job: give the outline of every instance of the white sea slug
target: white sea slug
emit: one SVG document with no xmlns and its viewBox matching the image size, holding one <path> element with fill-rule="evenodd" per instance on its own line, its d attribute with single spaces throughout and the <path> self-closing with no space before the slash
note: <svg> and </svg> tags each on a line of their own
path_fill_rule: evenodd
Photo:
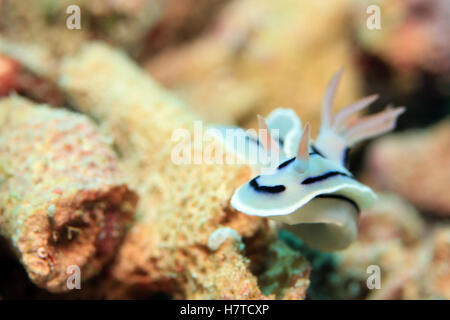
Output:
<svg viewBox="0 0 450 320">
<path fill-rule="evenodd" d="M 350 121 L 356 113 L 366 107 L 378 97 L 370 96 L 344 108 L 333 117 L 332 112 L 332 103 L 342 71 L 334 76 L 329 85 L 323 101 L 322 122 L 318 137 L 314 142 L 310 142 L 310 127 L 308 123 L 302 130 L 301 121 L 291 109 L 276 109 L 265 120 L 259 116 L 259 137 L 249 135 L 245 138 L 251 145 L 245 149 L 245 154 L 236 149 L 232 150 L 245 158 L 249 158 L 252 152 L 264 150 L 270 157 L 279 159 L 279 166 L 263 173 L 259 165 L 254 166 L 257 175 L 236 190 L 231 198 L 231 205 L 237 210 L 249 215 L 255 215 L 272 219 L 286 224 L 286 227 L 296 233 L 309 246 L 325 251 L 338 250 L 348 247 L 357 238 L 357 223 L 359 212 L 371 206 L 376 199 L 376 195 L 369 187 L 358 182 L 344 166 L 349 148 L 359 141 L 385 133 L 394 129 L 397 117 L 405 111 L 403 107 L 389 108 L 379 113 L 359 118 L 355 121 Z M 279 137 L 275 138 L 266 133 L 278 129 Z M 231 143 L 225 139 L 225 147 L 231 147 Z M 242 129 L 235 129 L 242 133 Z"/>
</svg>

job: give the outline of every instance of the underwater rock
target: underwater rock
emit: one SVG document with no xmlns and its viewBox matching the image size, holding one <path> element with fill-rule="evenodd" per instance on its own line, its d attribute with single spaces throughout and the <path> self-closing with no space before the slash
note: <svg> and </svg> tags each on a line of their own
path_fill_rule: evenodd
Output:
<svg viewBox="0 0 450 320">
<path fill-rule="evenodd" d="M 86 280 L 99 272 L 114 252 L 120 240 L 126 223 L 131 222 L 137 197 L 121 180 L 117 169 L 116 158 L 104 137 L 100 135 L 95 125 L 85 116 L 36 104 L 17 96 L 0 100 L 0 131 L 2 138 L 0 142 L 0 175 L 2 182 L 0 186 L 0 227 L 2 235 L 9 240 L 32 281 L 41 287 L 54 292 L 68 291 L 66 281 L 70 275 L 69 268 L 76 266 L 80 268 L 82 281 Z"/>
<path fill-rule="evenodd" d="M 352 63 L 351 41 L 348 36 L 349 28 L 347 17 L 349 0 L 334 1 L 324 5 L 318 1 L 296 0 L 264 1 L 251 0 L 241 0 L 225 5 L 215 22 L 207 33 L 185 45 L 164 51 L 149 60 L 146 65 L 150 74 L 184 100 L 206 119 L 218 123 L 238 123 L 242 125 L 255 127 L 256 112 L 265 116 L 273 109 L 279 106 L 293 108 L 301 118 L 310 120 L 314 130 L 319 129 L 320 117 L 320 106 L 323 92 L 331 75 L 344 65 L 346 72 L 335 104 L 341 106 L 354 100 L 360 96 L 360 79 Z"/>
<path fill-rule="evenodd" d="M 450 215 L 450 171 L 448 167 L 450 160 L 450 149 L 448 148 L 450 139 L 450 120 L 444 120 L 430 129 L 412 130 L 403 133 L 393 134 L 377 141 L 370 147 L 367 157 L 367 177 L 369 184 L 379 188 L 393 191 L 401 195 L 428 214 L 445 217 Z"/>
<path fill-rule="evenodd" d="M 198 299 L 259 299 L 276 298 L 275 292 L 265 296 L 258 283 L 258 276 L 267 269 L 264 263 L 268 248 L 276 240 L 274 227 L 265 219 L 244 215 L 232 209 L 229 202 L 234 190 L 248 179 L 252 173 L 249 166 L 241 164 L 232 165 L 199 163 L 176 164 L 171 153 L 178 143 L 172 139 L 173 131 L 179 129 L 193 137 L 195 114 L 177 98 L 167 92 L 123 54 L 102 44 L 92 44 L 87 46 L 77 55 L 67 58 L 63 63 L 60 84 L 71 98 L 75 106 L 98 120 L 105 131 L 111 133 L 121 157 L 121 167 L 127 174 L 128 181 L 138 192 L 140 197 L 136 220 L 119 251 L 110 273 L 115 290 L 108 290 L 109 298 L 125 298 L 136 297 L 139 293 L 147 296 L 152 292 L 163 292 L 177 298 Z M 286 251 L 286 255 L 293 256 L 291 267 L 302 273 L 289 274 L 283 288 L 277 288 L 277 292 L 286 292 L 281 298 L 299 298 L 305 295 L 309 268 L 303 257 L 292 251 Z M 236 231 L 243 242 L 228 239 L 215 251 L 208 250 L 208 238 L 221 227 L 228 227 Z M 189 146 L 189 152 L 197 150 L 204 145 Z M 212 152 L 220 152 L 216 145 Z"/>
</svg>

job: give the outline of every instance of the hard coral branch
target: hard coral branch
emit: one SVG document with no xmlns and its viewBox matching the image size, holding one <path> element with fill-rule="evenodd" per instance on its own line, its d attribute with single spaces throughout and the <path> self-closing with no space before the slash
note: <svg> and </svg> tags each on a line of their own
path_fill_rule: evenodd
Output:
<svg viewBox="0 0 450 320">
<path fill-rule="evenodd" d="M 81 279 L 85 280 L 99 272 L 108 259 L 112 256 L 120 240 L 125 224 L 131 220 L 137 198 L 119 178 L 114 154 L 98 131 L 94 124 L 84 116 L 35 104 L 19 97 L 12 97 L 0 101 L 0 129 L 2 138 L 0 142 L 0 175 L 2 182 L 0 186 L 0 232 L 10 241 L 32 281 L 42 287 L 54 292 L 67 291 L 66 281 L 70 275 L 67 268 L 73 265 L 80 267 Z"/>
<path fill-rule="evenodd" d="M 138 209 L 138 219 L 130 231 L 111 269 L 111 274 L 118 288 L 112 298 L 125 298 L 138 287 L 144 292 L 163 291 L 175 297 L 205 299 L 251 299 L 276 298 L 274 294 L 264 295 L 259 287 L 257 276 L 252 273 L 252 260 L 264 258 L 267 248 L 274 240 L 273 229 L 265 219 L 244 215 L 230 208 L 229 201 L 234 189 L 250 178 L 251 170 L 247 165 L 174 164 L 170 154 L 176 143 L 170 139 L 175 129 L 185 129 L 192 136 L 194 115 L 185 105 L 164 90 L 123 55 L 104 45 L 93 44 L 86 47 L 76 56 L 65 61 L 62 66 L 61 84 L 78 108 L 98 119 L 104 127 L 112 133 L 130 182 L 139 191 L 141 200 Z M 207 244 L 210 236 L 220 227 L 232 227 L 244 240 L 240 243 L 228 238 L 216 251 L 209 250 Z M 302 256 L 296 255 L 294 261 L 304 263 L 304 273 L 297 273 L 296 277 L 304 280 L 304 286 L 298 286 L 288 281 L 285 288 L 291 297 L 304 297 L 308 279 L 307 264 Z M 286 249 L 286 254 L 295 255 L 292 250 Z M 261 250 L 253 251 L 256 242 Z"/>
</svg>

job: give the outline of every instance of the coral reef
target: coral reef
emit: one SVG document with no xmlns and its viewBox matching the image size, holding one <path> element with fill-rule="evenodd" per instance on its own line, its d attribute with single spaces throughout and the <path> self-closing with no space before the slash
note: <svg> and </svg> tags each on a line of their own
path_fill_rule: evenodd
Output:
<svg viewBox="0 0 450 320">
<path fill-rule="evenodd" d="M 100 271 L 102 267 L 113 254 L 119 242 L 126 223 L 131 221 L 137 197 L 120 179 L 117 169 L 115 156 L 104 138 L 99 133 L 95 125 L 84 116 L 61 110 L 50 109 L 45 106 L 38 106 L 27 100 L 14 96 L 0 101 L 0 130 L 2 138 L 0 142 L 0 160 L 1 168 L 0 203 L 1 207 L 0 222 L 1 233 L 9 240 L 27 271 L 30 278 L 38 285 L 54 292 L 66 291 L 67 267 L 74 265 L 80 267 L 82 279 L 86 280 Z"/>
<path fill-rule="evenodd" d="M 356 0 L 353 7 L 354 15 L 353 22 L 355 26 L 357 38 L 360 45 L 369 52 L 380 57 L 400 72 L 407 73 L 423 70 L 437 74 L 449 75 L 450 69 L 450 44 L 447 36 L 450 32 L 450 3 L 446 0 L 366 0 L 362 1 Z M 372 30 L 366 27 L 367 16 L 365 12 L 368 5 L 376 5 L 380 6 L 381 22 L 381 28 L 377 30 Z"/>
<path fill-rule="evenodd" d="M 450 151 L 449 87 L 450 63 L 450 0 L 351 0 L 319 1 L 297 0 L 0 0 L 0 275 L 0 299 L 406 299 L 450 299 Z M 368 194 L 334 194 L 327 188 L 333 184 L 350 188 L 350 177 L 365 184 L 375 205 L 369 208 Z M 82 290 L 70 290 L 69 280 L 74 266 L 80 266 Z M 245 141 L 245 151 L 234 145 L 235 136 L 223 139 L 217 135 L 232 131 Z M 381 288 L 371 288 L 367 280 L 379 266 Z M 259 117 L 261 128 L 274 131 L 272 136 L 251 133 Z M 381 29 L 368 26 L 374 13 L 380 8 Z M 69 28 L 79 6 L 82 29 Z M 388 102 L 406 106 L 381 111 Z M 272 162 L 271 146 L 283 153 Z M 263 157 L 274 165 L 272 172 L 266 171 Z M 397 130 L 378 140 L 368 139 L 391 130 Z M 343 78 L 338 92 L 336 87 L 340 74 Z M 369 94 L 349 107 L 343 106 Z M 276 199 L 275 193 L 288 196 Z"/>
<path fill-rule="evenodd" d="M 46 103 L 56 106 L 63 105 L 64 98 L 52 78 L 52 68 L 44 63 L 39 64 L 43 57 L 36 52 L 32 52 L 32 48 L 25 46 L 20 46 L 14 45 L 5 41 L 0 38 L 0 51 L 4 51 L 9 54 L 5 55 L 0 54 L 0 96 L 6 96 L 13 91 L 34 101 Z"/>
<path fill-rule="evenodd" d="M 140 198 L 136 220 L 119 251 L 115 262 L 111 267 L 111 276 L 115 284 L 115 289 L 109 291 L 112 298 L 136 297 L 141 292 L 161 291 L 176 297 L 203 299 L 241 299 L 274 298 L 280 292 L 284 292 L 283 298 L 298 298 L 304 296 L 308 280 L 309 267 L 303 257 L 285 246 L 282 257 L 291 256 L 280 275 L 268 276 L 263 279 L 283 279 L 282 285 L 274 286 L 274 292 L 262 291 L 258 284 L 257 275 L 265 272 L 264 263 L 265 252 L 275 240 L 273 228 L 265 219 L 247 216 L 232 209 L 228 203 L 235 188 L 249 178 L 251 170 L 247 165 L 175 164 L 172 158 L 172 150 L 177 144 L 171 137 L 175 129 L 185 129 L 192 138 L 194 114 L 182 103 L 164 90 L 121 53 L 100 44 L 90 44 L 74 57 L 66 59 L 63 64 L 60 84 L 78 108 L 99 120 L 104 130 L 112 135 L 121 157 L 121 165 L 128 178 L 129 183 L 138 191 Z M 225 240 L 218 250 L 212 251 L 208 248 L 208 239 L 217 229 L 227 227 L 234 229 L 242 239 L 242 243 L 232 239 Z M 204 146 L 202 142 L 193 146 L 192 152 Z"/>
<path fill-rule="evenodd" d="M 398 299 L 449 299 L 449 282 L 448 257 L 450 246 L 448 225 L 428 226 L 414 207 L 406 201 L 393 194 L 381 194 L 379 202 L 371 209 L 363 212 L 360 223 L 360 231 L 358 241 L 346 250 L 335 255 L 334 268 L 330 270 L 335 281 L 329 281 L 327 294 L 335 298 Z M 379 266 L 381 273 L 381 288 L 369 290 L 366 284 L 369 274 L 367 268 L 372 265 Z"/>
<path fill-rule="evenodd" d="M 3 0 L 0 15 L 0 31 L 5 38 L 22 43 L 27 43 L 45 47 L 51 49 L 51 53 L 55 58 L 77 50 L 82 43 L 93 38 L 101 38 L 124 47 L 136 46 L 144 37 L 149 29 L 157 23 L 163 9 L 169 1 L 163 0 L 136 0 L 132 1 L 82 0 L 45 0 L 44 3 L 31 0 L 18 1 L 10 0 Z M 73 30 L 66 27 L 66 20 L 73 12 L 65 10 L 71 5 L 76 5 L 80 7 L 81 19 L 81 29 Z"/>
<path fill-rule="evenodd" d="M 16 86 L 18 73 L 19 65 L 16 61 L 6 56 L 0 55 L 0 96 L 5 96 Z"/>
<path fill-rule="evenodd" d="M 407 202 L 397 196 L 390 194 L 382 194 L 373 208 L 362 212 L 359 227 L 358 241 L 347 249 L 337 255 L 336 275 L 339 281 L 333 294 L 341 298 L 361 298 L 366 296 L 370 298 L 395 299 L 401 296 L 405 281 L 422 267 L 419 255 L 422 244 L 421 242 L 425 235 L 425 225 L 416 209 Z M 368 277 L 367 268 L 371 265 L 380 266 L 381 276 L 381 289 L 368 290 L 366 283 Z"/>
<path fill-rule="evenodd" d="M 254 126 L 255 113 L 268 114 L 274 107 L 281 106 L 292 107 L 304 119 L 310 119 L 313 128 L 319 128 L 320 108 L 322 94 L 331 75 L 344 65 L 346 70 L 341 89 L 336 101 L 339 106 L 351 101 L 360 95 L 359 78 L 352 63 L 352 52 L 348 38 L 347 7 L 349 1 L 345 0 L 334 1 L 325 5 L 321 2 L 301 0 L 262 1 L 252 0 L 232 1 L 225 6 L 211 28 L 204 35 L 185 45 L 163 51 L 155 57 L 150 58 L 146 66 L 150 73 L 165 86 L 171 89 L 208 120 L 221 123 L 236 123 Z"/>
<path fill-rule="evenodd" d="M 179 46 L 182 43 L 192 39 L 207 28 L 212 20 L 214 19 L 220 10 L 227 2 L 231 2 L 231 0 L 178 0 L 174 1 L 168 0 L 166 5 L 157 23 L 149 30 L 142 46 L 139 51 L 138 56 L 140 60 L 145 58 L 154 53 L 169 47 Z"/>
<path fill-rule="evenodd" d="M 371 146 L 367 156 L 367 179 L 371 184 L 381 189 L 392 190 L 406 198 L 427 213 L 442 217 L 450 215 L 450 199 L 448 195 L 450 188 L 450 171 L 446 170 L 450 161 L 450 154 L 448 146 L 450 139 L 450 120 L 442 120 L 440 123 L 429 129 L 419 129 L 393 135 L 381 139 Z"/>
</svg>

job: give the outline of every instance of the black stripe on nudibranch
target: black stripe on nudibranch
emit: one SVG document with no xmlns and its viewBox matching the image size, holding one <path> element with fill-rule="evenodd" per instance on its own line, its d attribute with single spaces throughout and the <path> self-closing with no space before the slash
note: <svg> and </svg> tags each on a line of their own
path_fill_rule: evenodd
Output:
<svg viewBox="0 0 450 320">
<path fill-rule="evenodd" d="M 311 177 L 305 179 L 300 183 L 303 184 L 310 184 L 324 180 L 334 176 L 344 176 L 349 178 L 353 178 L 354 177 L 343 172 L 337 171 L 331 171 L 319 176 Z"/>
<path fill-rule="evenodd" d="M 256 143 L 259 147 L 260 144 L 260 142 L 259 138 L 252 137 L 252 136 L 247 135 L 245 136 L 246 140 Z M 284 140 L 280 138 L 279 137 L 278 142 L 281 147 L 283 147 L 284 143 Z"/>
<path fill-rule="evenodd" d="M 323 155 L 319 153 L 312 151 L 314 152 L 309 153 L 310 156 L 315 155 L 319 155 L 317 156 L 323 157 Z"/>
<path fill-rule="evenodd" d="M 295 157 L 294 157 L 290 159 L 285 161 L 278 166 L 278 170 L 279 170 L 287 166 L 291 163 L 297 158 Z M 320 154 L 315 152 L 313 152 L 309 153 L 310 156 L 314 155 L 318 155 L 321 156 Z"/>
<path fill-rule="evenodd" d="M 290 159 L 285 161 L 278 166 L 278 170 L 279 170 L 285 167 L 291 163 L 297 158 L 295 157 L 294 157 Z"/>
<path fill-rule="evenodd" d="M 327 198 L 336 199 L 348 202 L 349 203 L 354 206 L 358 213 L 360 212 L 360 208 L 359 207 L 355 201 L 349 198 L 342 195 L 336 194 L 323 194 L 315 197 L 316 198 Z"/>
<path fill-rule="evenodd" d="M 256 143 L 258 147 L 260 144 L 260 142 L 258 138 L 255 138 L 248 135 L 245 136 L 246 140 Z"/>
<path fill-rule="evenodd" d="M 317 154 L 325 158 L 326 158 L 312 143 L 311 145 L 311 149 L 313 150 L 313 154 Z"/>
<path fill-rule="evenodd" d="M 345 148 L 344 152 L 343 150 L 343 156 L 342 163 L 345 167 L 347 165 L 348 157 L 350 150 L 350 148 Z"/>
<path fill-rule="evenodd" d="M 275 193 L 279 193 L 285 191 L 286 187 L 284 185 L 266 186 L 260 186 L 257 181 L 257 179 L 261 176 L 258 176 L 256 177 L 249 182 L 250 186 L 256 191 L 260 192 Z"/>
</svg>

